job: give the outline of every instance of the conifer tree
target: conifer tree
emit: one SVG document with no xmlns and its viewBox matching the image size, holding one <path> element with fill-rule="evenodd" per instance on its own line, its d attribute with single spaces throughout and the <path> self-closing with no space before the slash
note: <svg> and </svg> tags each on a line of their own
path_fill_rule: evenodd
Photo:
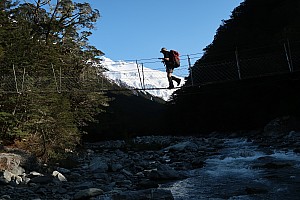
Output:
<svg viewBox="0 0 300 200">
<path fill-rule="evenodd" d="M 95 121 L 94 116 L 102 112 L 107 104 L 107 98 L 103 93 L 95 92 L 96 82 L 86 82 L 83 75 L 91 70 L 90 76 L 95 79 L 96 71 L 86 61 L 91 60 L 97 60 L 103 53 L 88 43 L 88 37 L 92 34 L 88 30 L 94 28 L 94 24 L 100 15 L 98 10 L 93 10 L 88 3 L 77 3 L 71 0 L 61 0 L 53 1 L 47 0 L 23 1 L 20 5 L 11 0 L 4 0 L 1 5 L 2 9 L 0 21 L 0 68 L 2 73 L 0 96 L 0 123 L 1 127 L 0 140 L 11 140 L 22 138 L 27 142 L 20 144 L 46 159 L 57 157 L 64 154 L 64 149 L 73 149 L 80 141 L 82 132 L 80 132 L 81 127 L 86 125 L 88 121 Z M 19 89 L 19 94 L 2 95 L 15 89 Z M 14 78 L 19 82 L 18 86 L 12 85 Z M 58 88 L 58 73 L 62 82 Z"/>
</svg>

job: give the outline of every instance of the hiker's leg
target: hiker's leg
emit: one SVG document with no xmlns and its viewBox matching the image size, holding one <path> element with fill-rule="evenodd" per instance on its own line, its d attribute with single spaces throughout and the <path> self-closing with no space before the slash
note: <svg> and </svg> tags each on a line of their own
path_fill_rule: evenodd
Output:
<svg viewBox="0 0 300 200">
<path fill-rule="evenodd" d="M 167 72 L 167 76 L 169 84 L 169 88 L 172 89 L 170 88 L 174 88 L 174 87 L 172 79 L 172 73 L 171 72 Z"/>
<path fill-rule="evenodd" d="M 174 87 L 172 79 L 173 68 L 167 66 L 166 68 L 167 76 L 169 84 L 169 88 L 168 86 L 169 89 L 175 88 Z"/>
<path fill-rule="evenodd" d="M 173 76 L 171 76 L 172 80 L 175 80 L 176 81 L 178 86 L 180 85 L 181 79 Z"/>
</svg>

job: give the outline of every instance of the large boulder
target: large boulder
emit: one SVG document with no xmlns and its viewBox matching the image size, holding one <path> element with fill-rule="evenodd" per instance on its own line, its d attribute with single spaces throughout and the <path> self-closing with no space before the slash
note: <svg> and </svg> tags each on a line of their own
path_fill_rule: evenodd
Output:
<svg viewBox="0 0 300 200">
<path fill-rule="evenodd" d="M 276 136 L 285 135 L 292 131 L 295 131 L 300 130 L 300 120 L 297 119 L 297 118 L 289 116 L 282 116 L 284 117 L 279 117 L 275 119 L 270 121 L 264 128 L 264 130 L 263 134 L 266 136 Z"/>
<path fill-rule="evenodd" d="M 149 178 L 149 179 L 159 181 L 169 180 L 173 180 L 182 179 L 187 177 L 185 174 L 173 169 L 173 168 L 167 165 L 162 165 L 164 164 L 160 165 L 155 169 L 147 171 L 149 173 L 145 175 Z"/>
<path fill-rule="evenodd" d="M 13 174 L 17 175 L 21 175 L 26 171 L 19 165 L 24 161 L 22 156 L 12 153 L 0 153 L 0 171 L 8 171 L 12 173 Z"/>
</svg>

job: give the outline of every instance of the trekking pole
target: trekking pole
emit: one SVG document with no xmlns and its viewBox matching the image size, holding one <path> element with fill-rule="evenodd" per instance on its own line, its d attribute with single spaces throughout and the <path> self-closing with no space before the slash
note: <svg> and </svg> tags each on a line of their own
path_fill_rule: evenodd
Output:
<svg viewBox="0 0 300 200">
<path fill-rule="evenodd" d="M 187 55 L 188 59 L 189 71 L 190 71 L 191 79 L 192 87 L 194 85 L 193 80 L 193 76 L 191 64 L 190 57 L 191 56 Z"/>
<path fill-rule="evenodd" d="M 161 62 L 165 65 L 163 66 L 167 66 L 165 64 L 164 58 L 157 58 L 161 60 Z"/>
</svg>

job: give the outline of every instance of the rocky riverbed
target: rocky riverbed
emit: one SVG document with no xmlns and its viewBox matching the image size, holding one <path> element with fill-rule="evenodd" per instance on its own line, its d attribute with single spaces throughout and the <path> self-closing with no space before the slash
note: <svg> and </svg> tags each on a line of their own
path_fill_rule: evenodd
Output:
<svg viewBox="0 0 300 200">
<path fill-rule="evenodd" d="M 300 154 L 300 133 L 297 129 L 298 122 L 288 116 L 274 120 L 267 124 L 263 130 L 255 131 L 243 131 L 231 133 L 212 133 L 203 137 L 151 136 L 136 137 L 127 141 L 121 140 L 92 143 L 85 143 L 84 149 L 71 160 L 61 164 L 54 168 L 49 168 L 45 166 L 37 166 L 34 159 L 18 150 L 3 148 L 0 158 L 0 199 L 42 199 L 63 199 L 68 200 L 72 199 L 127 200 L 139 200 L 152 199 L 163 200 L 174 199 L 172 192 L 167 189 L 163 189 L 159 185 L 180 180 L 184 180 L 193 176 L 193 171 L 204 167 L 208 159 L 219 154 L 225 146 L 225 141 L 229 138 L 241 138 L 254 143 L 263 151 L 267 153 L 275 150 L 292 151 Z M 272 169 L 290 167 L 294 163 L 269 160 L 261 162 L 252 167 Z M 248 188 L 253 194 L 262 192 L 260 188 Z M 295 180 L 300 179 L 296 176 Z"/>
</svg>

